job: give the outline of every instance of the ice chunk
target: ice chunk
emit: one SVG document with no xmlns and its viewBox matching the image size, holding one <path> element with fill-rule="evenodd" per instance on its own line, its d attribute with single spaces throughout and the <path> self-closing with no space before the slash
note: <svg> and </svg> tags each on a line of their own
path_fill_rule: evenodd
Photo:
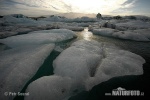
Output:
<svg viewBox="0 0 150 100">
<path fill-rule="evenodd" d="M 70 20 L 64 17 L 56 16 L 51 16 L 47 18 L 42 18 L 38 20 L 46 21 L 55 22 L 67 21 Z"/>
<path fill-rule="evenodd" d="M 72 78 L 72 79 L 76 80 L 77 83 L 80 84 L 84 85 L 87 90 L 91 89 L 94 85 L 96 85 L 113 77 L 127 75 L 139 75 L 143 73 L 142 64 L 145 63 L 145 60 L 141 57 L 133 53 L 123 50 L 120 49 L 115 46 L 112 46 L 107 43 L 99 43 L 95 41 L 90 41 L 80 40 L 82 41 L 78 41 L 72 44 L 72 46 L 65 50 L 58 56 L 54 62 L 54 73 L 57 75 L 67 77 L 67 76 Z"/>
<path fill-rule="evenodd" d="M 15 31 L 18 32 L 18 34 L 25 34 L 30 32 L 34 30 L 31 29 L 29 28 L 20 28 Z"/>
<path fill-rule="evenodd" d="M 116 32 L 111 35 L 114 37 L 115 37 L 123 39 L 128 39 L 138 41 L 150 41 L 150 40 L 148 36 L 148 35 L 141 33 L 143 34 L 137 33 L 139 32 L 129 31 L 118 31 L 120 32 Z"/>
<path fill-rule="evenodd" d="M 94 29 L 93 32 L 94 34 L 98 34 L 106 36 L 113 36 L 111 35 L 115 32 L 117 32 L 117 30 L 108 28 L 103 28 L 99 29 Z"/>
<path fill-rule="evenodd" d="M 108 48 L 105 50 L 106 54 L 105 53 L 106 57 L 106 58 L 103 59 L 103 60 L 97 69 L 95 76 L 96 77 L 91 77 L 88 79 L 87 80 L 86 89 L 89 90 L 94 86 L 102 82 L 106 81 L 111 78 L 114 77 L 118 76 L 131 75 L 139 75 L 143 74 L 142 64 L 145 63 L 145 60 L 141 57 L 137 55 L 127 51 L 121 50 L 117 50 Z"/>
<path fill-rule="evenodd" d="M 131 30 L 140 29 L 145 29 L 150 28 L 150 23 L 141 21 L 139 20 L 133 20 L 135 21 L 130 21 L 123 23 L 117 23 L 116 25 L 116 29 L 119 29 L 124 28 L 124 30 L 129 30 L 127 29 Z"/>
<path fill-rule="evenodd" d="M 4 38 L 18 34 L 18 32 L 8 31 L 2 31 L 4 32 L 0 32 L 0 39 Z"/>
<path fill-rule="evenodd" d="M 46 44 L 44 45 L 36 45 L 21 47 L 16 48 L 3 51 L 1 51 L 0 56 L 0 99 L 3 100 L 11 100 L 16 96 L 5 96 L 4 93 L 7 92 L 14 92 L 16 93 L 21 91 L 25 85 L 33 76 L 37 71 L 39 68 L 43 63 L 46 58 L 50 53 L 53 50 L 54 46 L 53 44 Z"/>
<path fill-rule="evenodd" d="M 96 22 L 97 21 L 96 18 L 83 17 L 79 18 L 76 18 L 71 21 L 78 22 Z"/>
<path fill-rule="evenodd" d="M 9 29 L 9 31 L 5 30 L 1 31 L 0 34 L 0 39 L 8 37 L 19 34 L 25 34 L 32 31 L 32 29 L 26 28 L 22 28 L 14 29 L 16 28 L 12 29 Z"/>
<path fill-rule="evenodd" d="M 80 40 L 71 45 L 71 47 L 70 47 L 65 50 L 57 57 L 53 63 L 54 71 L 54 75 L 52 76 L 43 77 L 35 81 L 29 85 L 26 92 L 28 92 L 33 93 L 29 96 L 24 98 L 26 99 L 24 100 L 31 100 L 29 99 L 38 100 L 48 100 L 46 99 L 55 100 L 67 100 L 67 98 L 73 94 L 75 94 L 79 91 L 85 90 L 89 90 L 94 86 L 109 79 L 113 77 L 128 75 L 139 75 L 143 73 L 142 66 L 143 63 L 145 63 L 145 60 L 141 57 L 131 52 L 122 50 L 115 46 L 108 43 L 100 43 L 96 41 L 92 41 Z"/>
<path fill-rule="evenodd" d="M 125 31 L 120 31 L 113 29 L 107 28 L 104 28 L 100 29 L 94 29 L 93 32 L 94 34 L 106 36 L 114 37 L 124 39 L 128 39 L 138 41 L 150 41 L 150 34 L 149 36 L 150 29 L 140 29 L 132 31 L 131 30 Z"/>
<path fill-rule="evenodd" d="M 4 22 L 2 23 L 9 23 L 10 25 L 19 24 L 26 24 L 27 25 L 32 24 L 32 25 L 36 23 L 36 21 L 25 17 L 21 17 L 17 18 L 12 16 L 13 15 L 8 15 L 4 16 L 1 20 Z"/>
<path fill-rule="evenodd" d="M 25 97 L 25 100 L 67 100 L 64 98 L 66 98 L 71 95 L 71 92 L 73 92 L 73 88 L 71 88 L 72 82 L 72 80 L 70 78 L 58 76 L 52 75 L 54 76 L 46 76 L 41 78 L 37 80 L 36 80 L 29 85 L 26 91 L 27 92 L 31 93 L 30 94 L 30 95 Z"/>
<path fill-rule="evenodd" d="M 27 45 L 42 44 L 53 43 L 62 41 L 71 39 L 77 36 L 76 35 L 73 31 L 72 31 L 65 29 L 56 29 L 52 30 L 47 30 L 37 31 L 31 32 L 27 34 L 20 35 L 9 37 L 5 39 L 0 39 L 0 42 L 7 45 L 7 46 L 12 47 L 23 46 Z"/>
<path fill-rule="evenodd" d="M 86 84 L 86 89 L 89 90 L 94 86 L 102 82 L 106 81 L 111 78 L 114 77 L 118 76 L 131 75 L 139 75 L 143 74 L 142 64 L 146 63 L 145 62 L 145 60 L 141 57 L 140 56 L 135 54 L 128 51 L 120 50 L 109 48 L 105 48 L 105 57 L 102 61 L 100 65 L 98 66 L 94 77 L 91 77 L 87 79 Z"/>
<path fill-rule="evenodd" d="M 5 45 L 1 43 L 0 44 L 0 52 L 5 50 L 9 48 Z"/>
<path fill-rule="evenodd" d="M 102 48 L 99 48 L 98 46 L 95 45 L 100 45 L 101 44 L 97 44 L 97 42 L 93 42 L 83 41 L 83 40 L 75 43 L 69 48 L 62 52 L 59 57 L 55 59 L 53 66 L 54 64 L 54 73 L 57 75 L 64 76 L 68 76 L 78 81 L 82 81 L 86 78 L 87 78 L 94 73 L 92 72 L 90 72 L 89 69 L 91 69 L 97 66 L 99 62 L 102 57 L 100 54 L 102 52 Z"/>
<path fill-rule="evenodd" d="M 138 29 L 133 31 L 136 33 L 138 33 L 145 36 L 146 37 L 150 40 L 150 28 L 148 29 Z"/>
</svg>

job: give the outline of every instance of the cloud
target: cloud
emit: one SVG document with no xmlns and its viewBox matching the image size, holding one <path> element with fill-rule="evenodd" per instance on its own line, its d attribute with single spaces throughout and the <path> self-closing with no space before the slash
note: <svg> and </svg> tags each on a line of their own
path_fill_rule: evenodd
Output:
<svg viewBox="0 0 150 100">
<path fill-rule="evenodd" d="M 31 13 L 34 14 L 39 13 L 39 15 L 42 14 L 48 15 L 58 13 L 74 12 L 83 13 L 97 13 L 99 12 L 103 14 L 125 14 L 134 12 L 132 10 L 132 9 L 135 5 L 135 3 L 139 0 L 0 0 L 0 12 L 6 13 L 5 12 L 5 11 L 8 12 L 17 13 L 19 12 L 31 14 Z M 9 7 L 10 9 L 10 11 L 6 11 L 8 10 Z M 27 11 L 24 10 L 26 9 Z M 33 13 L 34 12 L 36 13 Z"/>
<path fill-rule="evenodd" d="M 120 6 L 119 8 L 114 10 L 111 12 L 112 14 L 125 15 L 130 15 L 135 14 L 134 10 L 132 9 L 136 6 L 136 2 L 139 0 L 128 0 L 121 5 Z"/>
</svg>

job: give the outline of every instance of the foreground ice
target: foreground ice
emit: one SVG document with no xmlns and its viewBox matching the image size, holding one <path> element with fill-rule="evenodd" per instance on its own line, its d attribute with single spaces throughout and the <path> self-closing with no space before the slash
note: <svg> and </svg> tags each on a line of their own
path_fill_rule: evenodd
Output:
<svg viewBox="0 0 150 100">
<path fill-rule="evenodd" d="M 146 62 L 145 61 L 141 56 L 135 54 L 128 51 L 122 50 L 117 47 L 114 45 L 107 43 L 100 43 L 96 41 L 91 41 L 81 40 L 72 44 L 72 46 L 65 50 L 57 57 L 53 63 L 54 69 L 54 75 L 52 76 L 43 77 L 31 83 L 28 87 L 26 92 L 28 92 L 33 93 L 29 96 L 25 97 L 25 100 L 48 100 L 46 99 L 53 100 L 65 100 L 70 96 L 79 92 L 83 90 L 89 90 L 94 86 L 100 83 L 108 80 L 113 77 L 128 75 L 138 75 L 143 74 L 142 64 Z"/>
<path fill-rule="evenodd" d="M 128 39 L 138 41 L 150 41 L 150 35 L 149 32 L 150 34 L 150 29 L 145 29 L 131 30 L 133 31 L 129 30 L 125 31 L 121 31 L 114 29 L 106 28 L 103 28 L 99 29 L 93 29 L 93 33 L 98 35 L 109 36 L 110 36 L 123 39 Z"/>
<path fill-rule="evenodd" d="M 9 37 L 4 39 L 0 39 L 0 43 L 6 44 L 7 46 L 12 47 L 24 46 L 27 45 L 42 44 L 52 43 L 59 42 L 71 39 L 77 36 L 76 35 L 73 31 L 72 31 L 65 29 L 54 29 L 52 30 L 44 30 L 31 32 L 27 34 L 20 35 Z"/>
<path fill-rule="evenodd" d="M 65 100 L 65 98 L 69 96 L 70 94 L 71 96 L 71 90 L 72 90 L 74 89 L 70 86 L 74 83 L 73 82 L 71 79 L 72 78 L 66 77 L 57 76 L 53 75 L 54 76 L 46 76 L 39 79 L 33 82 L 29 85 L 27 90 L 26 91 L 26 92 L 29 91 L 30 95 L 25 97 L 25 100 Z"/>
<path fill-rule="evenodd" d="M 41 66 L 46 58 L 48 55 L 49 57 L 50 52 L 53 50 L 54 46 L 53 44 L 47 44 L 45 45 L 35 45 L 20 47 L 3 51 L 1 51 L 0 56 L 0 100 L 11 100 L 16 96 L 9 95 L 11 96 L 5 96 L 4 93 L 7 92 L 14 92 L 16 93 L 21 91 L 25 85 L 33 76 Z"/>
</svg>

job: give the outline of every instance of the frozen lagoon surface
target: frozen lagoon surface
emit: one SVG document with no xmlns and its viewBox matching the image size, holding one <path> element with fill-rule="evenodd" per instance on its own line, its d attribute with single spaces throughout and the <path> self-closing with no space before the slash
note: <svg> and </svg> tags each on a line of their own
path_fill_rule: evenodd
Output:
<svg viewBox="0 0 150 100">
<path fill-rule="evenodd" d="M 0 36 L 4 37 L 4 39 L 0 39 L 0 43 L 4 43 L 0 47 L 0 55 L 0 60 L 6 68 L 2 67 L 1 72 L 4 71 L 1 75 L 5 77 L 1 77 L 2 81 L 6 76 L 7 78 L 3 83 L 16 78 L 12 74 L 17 72 L 24 68 L 19 67 L 18 68 L 14 65 L 24 64 L 23 60 L 26 59 L 23 57 L 29 56 L 30 60 L 29 64 L 35 65 L 30 69 L 32 70 L 30 76 L 27 75 L 28 79 L 23 73 L 21 79 L 27 78 L 24 80 L 20 79 L 19 83 L 15 85 L 15 82 L 6 85 L 11 86 L 12 84 L 15 87 L 9 87 L 13 92 L 13 90 L 18 92 L 21 91 L 25 84 L 32 78 L 39 68 L 44 60 L 45 60 L 50 53 L 53 48 L 53 51 L 62 52 L 55 60 L 53 64 L 53 69 L 54 75 L 48 76 L 44 76 L 30 83 L 26 91 L 32 92 L 29 97 L 24 98 L 28 100 L 33 99 L 38 100 L 45 99 L 49 98 L 53 100 L 66 100 L 71 96 L 79 93 L 82 91 L 89 91 L 96 85 L 106 81 L 114 77 L 129 75 L 139 75 L 143 74 L 142 64 L 146 62 L 144 59 L 136 54 L 142 55 L 143 57 L 148 58 L 146 61 L 150 58 L 150 53 L 149 51 L 150 47 L 149 42 L 135 42 L 138 41 L 149 41 L 149 22 L 140 21 L 124 20 L 111 20 L 108 24 L 105 19 L 100 21 L 94 22 L 87 22 L 93 20 L 86 18 L 86 20 L 78 19 L 74 19 L 77 21 L 83 21 L 82 23 L 78 23 L 71 21 L 74 23 L 65 23 L 71 20 L 66 19 L 65 21 L 61 19 L 62 22 L 49 21 L 39 20 L 37 21 L 23 17 L 19 18 L 15 18 L 11 16 L 7 16 L 0 20 L 0 25 L 5 25 L 0 28 Z M 46 47 L 50 43 L 54 43 L 57 45 L 62 44 L 67 47 L 65 51 L 59 46 L 54 47 L 52 46 L 50 47 L 48 52 L 44 51 Z M 14 60 L 9 62 L 10 65 L 15 67 L 11 74 L 6 75 L 5 72 L 7 73 L 11 72 L 12 66 L 9 71 L 7 63 L 4 63 L 8 60 Z M 75 32 L 69 30 L 79 31 L 83 30 L 83 26 L 89 27 L 87 25 L 93 25 L 91 33 L 86 27 L 85 30 L 81 32 Z M 63 41 L 67 41 L 75 37 L 78 37 L 75 40 L 63 43 Z M 41 51 L 44 54 L 38 55 L 37 53 Z M 25 72 L 30 68 L 24 67 Z M 127 39 L 134 40 L 136 41 L 122 40 L 123 39 Z M 6 88 L 2 87 L 2 92 L 4 92 Z M 95 30 L 98 35 L 93 35 Z M 110 38 L 113 36 L 121 39 Z M 36 62 L 39 59 L 38 65 L 36 67 Z M 39 58 L 43 55 L 47 55 L 43 58 Z M 34 55 L 31 58 L 28 54 Z M 12 100 L 13 97 L 6 98 Z M 63 28 L 61 29 L 52 29 L 54 28 Z M 103 42 L 111 42 L 109 43 L 101 43 Z M 41 49 L 37 50 L 38 46 Z M 22 57 L 25 53 L 26 56 Z M 11 36 L 11 35 L 16 35 L 17 36 Z M 71 42 L 73 44 L 70 46 Z M 130 51 L 135 53 L 128 52 Z M 34 58 L 33 58 L 35 54 L 35 59 Z M 22 35 L 18 35 L 18 33 Z M 14 61 L 15 57 L 16 61 Z M 16 77 L 18 77 L 15 73 Z M 113 45 L 116 44 L 117 46 Z M 4 84 L 0 85 L 3 86 Z"/>
<path fill-rule="evenodd" d="M 96 41 L 91 41 L 81 40 L 74 43 L 67 49 L 62 52 L 55 60 L 53 64 L 54 70 L 54 74 L 53 76 L 49 76 L 38 79 L 30 84 L 26 91 L 32 93 L 30 96 L 25 97 L 25 100 L 44 100 L 48 99 L 59 100 L 67 100 L 64 98 L 67 98 L 74 93 L 79 92 L 84 90 L 88 91 L 89 90 L 94 86 L 109 79 L 113 77 L 119 76 L 130 75 L 139 75 L 143 74 L 143 71 L 142 66 L 145 62 L 145 60 L 141 57 L 135 54 L 128 51 L 122 50 L 115 46 L 111 44 L 107 43 L 100 43 Z"/>
</svg>

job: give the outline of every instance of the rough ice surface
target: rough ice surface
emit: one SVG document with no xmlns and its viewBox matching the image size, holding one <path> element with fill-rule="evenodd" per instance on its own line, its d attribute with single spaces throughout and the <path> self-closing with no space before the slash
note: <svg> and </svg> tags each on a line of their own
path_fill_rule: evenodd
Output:
<svg viewBox="0 0 150 100">
<path fill-rule="evenodd" d="M 5 38 L 11 36 L 19 34 L 17 33 L 19 32 L 7 31 L 2 31 L 4 32 L 0 32 L 0 39 Z"/>
<path fill-rule="evenodd" d="M 57 76 L 53 75 L 54 76 L 46 76 L 41 78 L 37 80 L 36 80 L 29 85 L 26 91 L 27 92 L 31 93 L 30 94 L 30 95 L 25 97 L 25 100 L 66 100 L 65 98 L 69 96 L 70 94 L 71 96 L 71 90 L 72 92 L 73 88 L 71 88 L 71 86 L 73 83 L 71 79 L 72 78 L 66 77 Z"/>
<path fill-rule="evenodd" d="M 15 29 L 7 31 L 7 30 L 0 32 L 0 39 L 3 38 L 9 37 L 15 35 L 21 34 L 25 34 L 34 30 L 30 29 L 31 28 L 17 28 L 19 29 Z"/>
<path fill-rule="evenodd" d="M 79 18 L 76 18 L 71 21 L 75 22 L 96 22 L 97 21 L 96 18 L 83 17 Z"/>
<path fill-rule="evenodd" d="M 0 56 L 0 92 L 0 100 L 11 100 L 16 96 L 5 96 L 4 93 L 7 92 L 14 92 L 16 93 L 21 91 L 25 85 L 34 75 L 41 66 L 42 65 L 44 61 L 50 53 L 53 50 L 54 46 L 53 44 L 46 44 L 44 45 L 33 45 L 29 46 L 19 47 L 16 48 L 3 51 L 1 51 Z"/>
<path fill-rule="evenodd" d="M 130 21 L 122 23 L 117 23 L 116 25 L 116 29 L 123 28 L 126 30 L 130 29 L 129 30 L 141 29 L 145 29 L 150 28 L 150 23 L 149 22 L 145 22 L 138 20 L 134 20 L 136 21 Z"/>
<path fill-rule="evenodd" d="M 96 46 L 94 47 L 90 45 L 86 45 L 82 47 L 82 45 L 78 45 L 78 47 L 74 46 L 71 47 L 62 52 L 58 58 L 54 61 L 54 72 L 57 76 L 58 75 L 65 77 L 69 76 L 70 77 L 76 80 L 76 81 L 80 81 L 84 80 L 84 79 L 89 77 L 90 75 L 89 73 L 93 74 L 91 73 L 93 72 L 89 72 L 89 69 L 91 69 L 91 66 L 96 66 L 102 57 L 101 55 L 97 55 L 100 54 L 97 52 L 101 52 L 101 49 Z M 68 62 L 66 61 L 69 60 Z M 69 55 L 66 55 L 67 54 Z M 62 67 L 59 67 L 60 66 Z M 64 70 L 65 69 L 67 70 Z"/>
<path fill-rule="evenodd" d="M 53 26 L 54 28 L 63 29 L 68 29 L 74 31 L 81 31 L 85 29 L 77 24 L 79 23 L 72 23 L 58 22 L 51 22 L 50 26 Z"/>
<path fill-rule="evenodd" d="M 58 16 L 51 16 L 47 18 L 42 18 L 38 20 L 43 21 L 56 22 L 67 22 L 71 20 L 69 19 L 64 17 Z"/>
<path fill-rule="evenodd" d="M 18 24 L 23 25 L 35 25 L 36 23 L 36 21 L 25 17 L 17 18 L 10 15 L 6 15 L 8 16 L 4 16 L 4 17 L 0 19 L 3 23 L 8 23 L 8 25 L 14 25 Z"/>
<path fill-rule="evenodd" d="M 5 50 L 9 48 L 5 45 L 1 43 L 0 44 L 0 52 Z"/>
<path fill-rule="evenodd" d="M 92 87 L 113 77 L 128 75 L 139 75 L 143 74 L 142 64 L 144 64 L 145 60 L 140 56 L 135 54 L 128 51 L 122 50 L 119 48 L 109 43 L 100 43 L 96 41 L 92 41 L 80 40 L 71 45 L 68 49 L 64 50 L 55 60 L 53 63 L 54 71 L 54 75 L 41 78 L 35 81 L 28 86 L 27 91 L 32 93 L 34 93 L 24 99 L 27 100 L 46 100 L 47 98 L 51 100 L 65 100 L 70 96 L 79 92 L 79 91 L 86 90 L 86 91 L 91 89 Z"/>
<path fill-rule="evenodd" d="M 145 60 L 141 57 L 140 56 L 135 54 L 128 51 L 121 50 L 117 49 L 107 48 L 108 47 L 104 48 L 104 57 L 101 61 L 101 62 L 98 66 L 95 73 L 95 76 L 93 77 L 88 78 L 85 83 L 86 83 L 86 89 L 89 90 L 94 86 L 102 82 L 106 81 L 111 78 L 114 77 L 118 76 L 131 75 L 139 75 L 143 74 L 143 70 L 142 67 L 145 62 Z"/>
<path fill-rule="evenodd" d="M 7 46 L 12 47 L 24 46 L 27 45 L 42 44 L 52 43 L 59 42 L 71 39 L 77 36 L 76 35 L 73 31 L 72 31 L 65 29 L 54 29 L 52 30 L 44 30 L 31 32 L 27 34 L 20 35 L 9 37 L 4 39 L 0 39 L 0 43 L 6 44 Z"/>
<path fill-rule="evenodd" d="M 108 36 L 112 37 L 110 36 L 123 39 L 128 39 L 138 41 L 150 41 L 150 36 L 149 32 L 150 34 L 150 29 L 145 29 L 131 30 L 133 31 L 129 30 L 125 31 L 121 31 L 114 29 L 106 28 L 103 28 L 99 29 L 93 29 L 93 33 L 99 35 Z"/>
<path fill-rule="evenodd" d="M 96 18 L 82 17 L 81 18 L 69 19 L 64 17 L 58 16 L 51 16 L 47 18 L 38 19 L 41 21 L 45 21 L 54 22 L 96 22 L 97 21 Z"/>
<path fill-rule="evenodd" d="M 109 28 L 103 28 L 99 29 L 94 29 L 93 32 L 94 34 L 98 34 L 106 36 L 113 36 L 111 35 L 115 32 L 117 32 L 117 30 Z"/>
<path fill-rule="evenodd" d="M 54 62 L 54 72 L 57 76 L 58 75 L 66 77 L 68 76 L 77 81 L 77 83 L 87 85 L 86 89 L 88 90 L 92 88 L 94 86 L 88 84 L 90 84 L 91 83 L 90 78 L 93 79 L 94 77 L 94 82 L 99 80 L 99 82 L 96 82 L 97 84 L 103 81 L 103 79 L 105 79 L 104 81 L 111 78 L 115 76 L 132 75 L 136 75 L 141 74 L 143 73 L 142 66 L 143 63 L 145 63 L 145 60 L 141 57 L 133 53 L 116 48 L 118 47 L 113 47 L 108 44 L 104 43 L 99 43 L 95 41 L 91 41 L 91 42 L 83 40 L 75 42 L 70 48 L 69 48 L 63 51 L 59 56 Z M 102 74 L 102 76 L 99 75 Z M 104 78 L 103 76 L 104 73 Z M 88 81 L 85 80 L 87 79 Z"/>
</svg>

